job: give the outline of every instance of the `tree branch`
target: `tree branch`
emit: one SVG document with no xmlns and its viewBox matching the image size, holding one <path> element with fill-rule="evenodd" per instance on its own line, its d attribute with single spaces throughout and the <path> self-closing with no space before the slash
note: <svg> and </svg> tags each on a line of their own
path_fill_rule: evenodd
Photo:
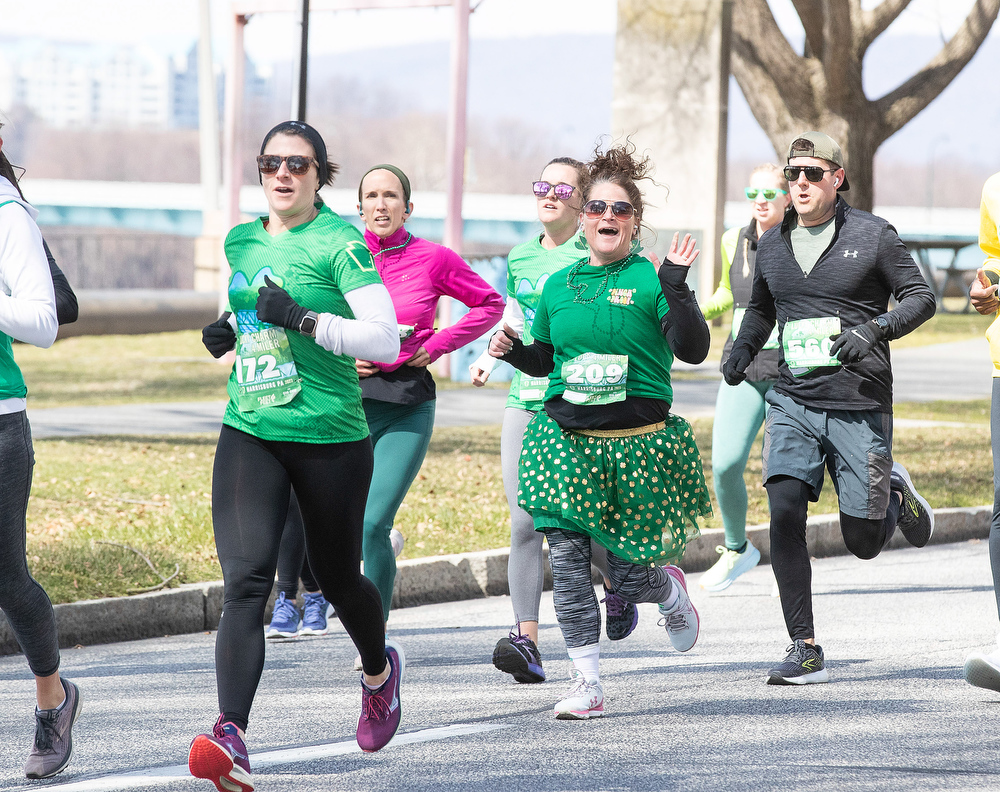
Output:
<svg viewBox="0 0 1000 792">
<path fill-rule="evenodd" d="M 978 50 L 1000 12 L 1000 0 L 977 0 L 963 24 L 952 38 L 927 65 L 904 83 L 875 102 L 877 113 L 883 120 L 880 139 L 885 140 L 905 125 L 943 91 L 968 63 Z"/>
<path fill-rule="evenodd" d="M 805 32 L 806 46 L 803 56 L 823 59 L 826 44 L 823 33 L 824 21 L 823 7 L 814 0 L 791 0 Z"/>
<path fill-rule="evenodd" d="M 889 27 L 908 6 L 912 0 L 884 0 L 879 5 L 870 10 L 861 12 L 861 29 L 858 41 L 858 56 L 862 57 L 874 40 Z"/>
<path fill-rule="evenodd" d="M 861 70 L 861 60 L 855 56 L 855 45 L 854 32 L 857 18 L 852 13 L 855 9 L 860 10 L 859 3 L 848 0 L 825 0 L 824 37 L 827 42 L 822 60 L 826 86 L 825 104 L 837 114 L 844 114 L 860 103 L 867 101 L 864 93 Z"/>
<path fill-rule="evenodd" d="M 737 0 L 734 9 L 732 70 L 755 116 L 765 131 L 770 135 L 777 129 L 788 128 L 792 115 L 790 108 L 814 107 L 816 103 L 811 77 L 820 69 L 818 61 L 801 57 L 795 52 L 780 30 L 765 0 Z"/>
</svg>

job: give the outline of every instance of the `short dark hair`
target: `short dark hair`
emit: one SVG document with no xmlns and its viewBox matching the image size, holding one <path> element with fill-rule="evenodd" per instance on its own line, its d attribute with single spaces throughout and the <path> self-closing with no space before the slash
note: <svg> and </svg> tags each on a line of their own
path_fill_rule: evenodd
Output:
<svg viewBox="0 0 1000 792">
<path fill-rule="evenodd" d="M 275 135 L 280 134 L 297 136 L 307 141 L 313 149 L 318 167 L 320 185 L 332 185 L 335 174 L 339 172 L 339 165 L 328 159 L 327 149 L 324 140 L 318 131 L 308 124 L 298 121 L 286 121 L 275 126 L 266 134 L 261 145 L 259 154 L 263 154 L 267 144 Z"/>
</svg>

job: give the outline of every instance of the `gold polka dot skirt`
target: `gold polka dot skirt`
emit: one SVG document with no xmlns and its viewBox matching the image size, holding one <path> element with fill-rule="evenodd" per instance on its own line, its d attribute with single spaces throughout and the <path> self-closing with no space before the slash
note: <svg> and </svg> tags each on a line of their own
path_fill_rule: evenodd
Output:
<svg viewBox="0 0 1000 792">
<path fill-rule="evenodd" d="M 594 436 L 564 430 L 541 410 L 526 428 L 519 464 L 519 504 L 532 515 L 537 531 L 551 526 L 585 533 L 623 559 L 649 567 L 680 559 L 688 542 L 700 535 L 696 517 L 713 514 L 699 453 L 691 427 L 686 420 L 674 415 L 643 433 L 629 433 L 625 436 Z M 594 434 L 615 435 L 627 433 L 603 432 Z"/>
</svg>

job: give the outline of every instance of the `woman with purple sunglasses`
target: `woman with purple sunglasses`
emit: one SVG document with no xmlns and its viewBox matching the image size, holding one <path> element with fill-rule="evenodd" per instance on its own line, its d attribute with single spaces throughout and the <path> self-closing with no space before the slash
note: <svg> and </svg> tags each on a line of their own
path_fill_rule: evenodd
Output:
<svg viewBox="0 0 1000 792">
<path fill-rule="evenodd" d="M 635 182 L 648 177 L 649 158 L 636 159 L 629 143 L 594 153 L 580 216 L 590 254 L 547 278 L 533 319 L 531 344 L 524 344 L 509 326 L 491 336 L 489 352 L 533 377 L 547 377 L 543 407 L 526 427 L 520 460 L 518 502 L 533 518 L 535 529 L 546 533 L 553 576 L 553 603 L 573 667 L 571 689 L 553 708 L 557 719 L 587 719 L 604 715 L 604 695 L 599 675 L 600 611 L 591 578 L 592 541 L 607 549 L 608 574 L 618 594 L 630 603 L 657 603 L 670 642 L 679 652 L 692 649 L 701 630 L 698 615 L 688 596 L 683 572 L 669 562 L 681 557 L 688 540 L 698 535 L 697 517 L 712 513 L 700 458 L 689 423 L 670 412 L 672 397 L 670 371 L 674 357 L 693 363 L 704 361 L 710 342 L 708 327 L 684 278 L 699 252 L 689 235 L 679 245 L 677 234 L 662 266 L 638 254 L 644 197 Z"/>
<path fill-rule="evenodd" d="M 517 504 L 518 466 L 526 426 L 542 407 L 548 377 L 531 377 L 515 369 L 503 418 L 501 434 L 501 463 L 504 486 L 511 514 L 511 543 L 508 566 L 508 582 L 515 618 L 515 627 L 494 646 L 493 664 L 520 683 L 536 683 L 546 680 L 538 645 L 538 616 L 543 585 L 544 535 L 536 530 L 531 515 Z M 551 159 L 532 186 L 542 232 L 512 250 L 508 256 L 506 305 L 501 324 L 515 329 L 527 344 L 532 341 L 531 328 L 545 282 L 552 274 L 588 256 L 587 242 L 580 230 L 581 198 L 590 180 L 586 165 L 568 156 Z M 594 563 L 605 578 L 606 632 L 610 640 L 620 640 L 631 634 L 639 621 L 636 607 L 615 594 L 607 578 L 606 551 L 596 542 L 592 548 Z M 498 361 L 486 351 L 470 367 L 473 385 L 484 386 Z"/>
</svg>

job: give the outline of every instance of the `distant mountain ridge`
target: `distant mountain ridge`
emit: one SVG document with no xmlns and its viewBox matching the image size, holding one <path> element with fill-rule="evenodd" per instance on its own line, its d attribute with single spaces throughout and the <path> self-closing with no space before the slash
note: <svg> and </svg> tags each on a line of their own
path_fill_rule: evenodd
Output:
<svg viewBox="0 0 1000 792">
<path fill-rule="evenodd" d="M 558 134 L 575 156 L 587 156 L 600 136 L 609 132 L 613 91 L 614 36 L 608 35 L 472 41 L 470 45 L 469 112 L 474 119 L 515 118 Z M 1000 171 L 1000 100 L 1000 36 L 990 36 L 968 66 L 936 100 L 881 148 L 882 158 L 925 161 L 930 153 L 939 158 L 993 163 Z M 449 80 L 449 44 L 442 42 L 315 57 L 310 62 L 310 79 L 314 86 L 333 77 L 357 80 L 365 90 L 396 96 L 410 108 L 436 112 L 447 111 Z M 936 37 L 882 35 L 870 49 L 865 62 L 866 92 L 875 99 L 910 77 L 942 47 Z M 729 156 L 733 159 L 769 159 L 774 153 L 750 111 L 734 79 L 730 85 Z M 277 68 L 287 76 L 289 66 Z"/>
</svg>

